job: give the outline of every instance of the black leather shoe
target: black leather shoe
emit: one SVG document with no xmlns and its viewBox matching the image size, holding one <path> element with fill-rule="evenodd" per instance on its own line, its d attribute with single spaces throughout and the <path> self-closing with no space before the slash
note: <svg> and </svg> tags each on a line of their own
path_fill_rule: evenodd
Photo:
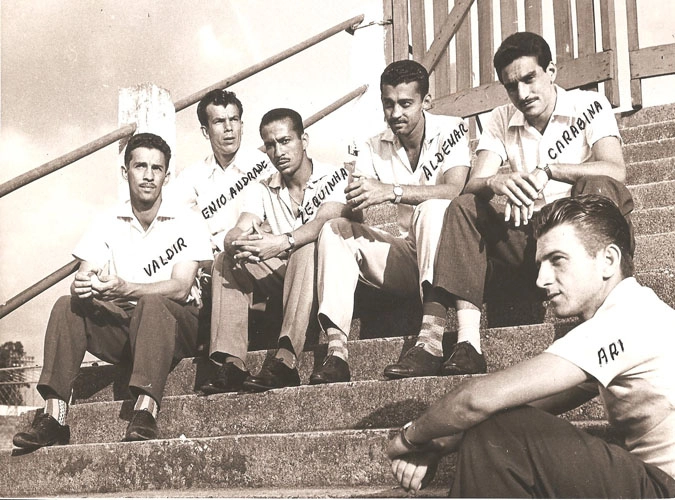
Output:
<svg viewBox="0 0 675 500">
<path fill-rule="evenodd" d="M 467 340 L 456 344 L 451 355 L 446 362 L 441 366 L 441 375 L 452 375 L 479 374 L 487 372 L 487 365 L 483 353 L 479 354 L 473 346 Z"/>
<path fill-rule="evenodd" d="M 126 431 L 125 437 L 122 441 L 126 442 L 133 441 L 142 441 L 156 439 L 158 431 L 156 420 L 149 411 L 143 410 L 135 410 Z"/>
<path fill-rule="evenodd" d="M 296 368 L 289 368 L 278 358 L 271 357 L 266 359 L 258 375 L 247 377 L 243 384 L 243 389 L 252 392 L 260 392 L 272 389 L 300 385 L 300 380 L 298 372 Z"/>
<path fill-rule="evenodd" d="M 420 346 L 414 346 L 404 354 L 398 363 L 392 364 L 385 367 L 384 371 L 384 375 L 389 378 L 396 379 L 412 377 L 431 376 L 438 375 L 443 357 L 435 356 L 429 353 Z"/>
<path fill-rule="evenodd" d="M 219 367 L 217 373 L 213 378 L 209 379 L 199 388 L 202 393 L 208 395 L 220 393 L 235 392 L 241 390 L 244 381 L 250 374 L 248 371 L 239 369 L 235 364 L 228 362 Z"/>
<path fill-rule="evenodd" d="M 63 445 L 68 444 L 70 439 L 70 430 L 68 425 L 60 425 L 56 419 L 50 415 L 45 413 L 40 413 L 35 416 L 30 429 L 25 432 L 20 432 L 14 435 L 13 440 L 13 444 L 20 448 L 37 448 L 56 444 Z"/>
<path fill-rule="evenodd" d="M 309 382 L 313 385 L 316 384 L 324 384 L 340 382 L 350 382 L 350 371 L 348 363 L 340 357 L 329 354 L 324 360 L 321 366 L 311 374 Z"/>
</svg>

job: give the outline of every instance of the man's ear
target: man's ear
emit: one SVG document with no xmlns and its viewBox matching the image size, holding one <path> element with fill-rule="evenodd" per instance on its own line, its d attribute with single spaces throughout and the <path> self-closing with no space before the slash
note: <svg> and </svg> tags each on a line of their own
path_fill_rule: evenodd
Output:
<svg viewBox="0 0 675 500">
<path fill-rule="evenodd" d="M 608 279 L 616 275 L 621 273 L 621 262 L 622 256 L 620 248 L 614 242 L 604 247 L 606 248 L 600 252 L 604 252 L 602 256 L 603 262 L 603 278 Z"/>
<path fill-rule="evenodd" d="M 170 174 L 171 174 L 168 170 L 164 178 L 163 185 L 166 186 L 170 179 Z"/>
<path fill-rule="evenodd" d="M 201 131 L 203 135 L 206 139 L 210 139 L 207 127 L 203 126 L 201 126 Z"/>
<path fill-rule="evenodd" d="M 422 109 L 427 110 L 431 109 L 432 105 L 432 99 L 431 94 L 428 93 L 423 99 L 422 104 Z"/>
<path fill-rule="evenodd" d="M 555 64 L 554 64 L 552 60 L 548 65 L 546 69 L 546 73 L 550 75 L 551 81 L 551 83 L 554 83 L 556 79 L 557 75 L 557 68 Z"/>
<path fill-rule="evenodd" d="M 306 150 L 308 146 L 309 141 L 309 137 L 307 133 L 306 132 L 302 134 L 301 138 L 303 145 L 303 150 Z"/>
<path fill-rule="evenodd" d="M 124 165 L 122 165 L 121 168 L 121 173 L 124 180 L 128 180 L 128 167 L 127 167 Z"/>
</svg>

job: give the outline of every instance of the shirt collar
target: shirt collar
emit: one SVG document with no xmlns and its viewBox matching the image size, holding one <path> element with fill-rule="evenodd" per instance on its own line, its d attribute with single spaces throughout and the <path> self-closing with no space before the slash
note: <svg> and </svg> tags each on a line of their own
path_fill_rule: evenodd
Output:
<svg viewBox="0 0 675 500">
<path fill-rule="evenodd" d="M 237 165 L 237 161 L 240 157 L 241 147 L 235 155 L 231 163 L 224 169 L 219 165 L 213 153 L 208 156 L 205 161 L 209 168 L 209 173 L 211 177 L 217 172 L 225 172 L 231 169 L 241 173 L 241 171 Z"/>
<path fill-rule="evenodd" d="M 633 276 L 624 279 L 620 282 L 612 289 L 596 312 L 594 316 L 601 312 L 609 309 L 621 303 L 625 303 L 622 297 L 635 292 L 635 290 L 641 287 Z"/>
<path fill-rule="evenodd" d="M 163 198 L 155 219 L 171 219 L 176 217 L 177 213 L 177 206 Z M 115 206 L 115 214 L 118 218 L 127 219 L 133 219 L 136 217 L 133 213 L 131 202 L 129 199 Z"/>
<path fill-rule="evenodd" d="M 325 177 L 326 173 L 322 165 L 310 159 L 310 161 L 312 164 L 312 171 L 306 185 L 307 186 L 317 183 L 321 179 Z M 281 173 L 277 171 L 269 178 L 268 185 L 270 189 L 278 190 L 282 188 L 286 188 L 286 183 L 285 185 L 284 179 Z"/>
<path fill-rule="evenodd" d="M 556 104 L 553 111 L 552 116 L 574 117 L 576 113 L 572 100 L 566 90 L 559 86 L 554 84 L 556 91 Z M 509 128 L 514 127 L 524 127 L 526 124 L 526 120 L 522 112 L 514 107 L 515 111 L 509 122 Z"/>
<path fill-rule="evenodd" d="M 422 110 L 425 122 L 425 128 L 423 142 L 428 145 L 441 134 L 442 130 L 438 123 L 434 120 L 434 116 Z M 398 138 L 388 126 L 387 129 L 382 133 L 381 137 L 382 141 L 390 142 L 400 147 L 400 142 Z"/>
</svg>

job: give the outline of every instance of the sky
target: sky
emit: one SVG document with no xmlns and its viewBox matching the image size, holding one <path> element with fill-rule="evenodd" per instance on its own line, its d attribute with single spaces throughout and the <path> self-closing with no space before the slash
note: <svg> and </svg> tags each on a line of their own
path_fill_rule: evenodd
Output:
<svg viewBox="0 0 675 500">
<path fill-rule="evenodd" d="M 39 0 L 1 0 L 0 13 L 0 183 L 66 153 L 117 128 L 118 89 L 149 81 L 169 90 L 175 101 L 202 89 L 359 13 L 366 14 L 365 23 L 382 20 L 382 0 L 245 0 L 160 1 L 156 0 Z M 309 129 L 311 157 L 335 163 L 350 159 L 346 147 L 385 128 L 379 102 L 378 80 L 384 66 L 382 26 L 374 26 L 356 31 L 354 36 L 342 33 L 262 73 L 231 87 L 244 103 L 244 147 L 257 147 L 260 143 L 257 128 L 261 114 L 274 107 L 292 107 L 307 117 L 362 84 L 370 84 L 369 92 Z M 92 155 L 0 199 L 0 303 L 7 300 L 71 260 L 71 251 L 95 214 L 117 202 L 118 148 L 110 146 Z M 0 342 L 21 340 L 27 352 L 41 362 L 43 336 L 51 307 L 58 296 L 67 294 L 71 278 L 67 278 L 0 321 Z M 675 2 L 667 0 L 639 0 L 642 46 L 674 43 Z M 208 141 L 201 136 L 194 105 L 176 115 L 177 142 L 174 156 L 177 171 L 209 154 Z M 645 105 L 672 101 L 673 77 L 644 82 Z M 626 16 L 622 0 L 616 0 L 617 17 Z M 627 102 L 627 87 L 622 90 L 622 101 Z M 619 43 L 625 45 L 625 34 L 619 33 Z M 551 10 L 550 0 L 545 0 L 545 12 Z M 620 61 L 624 72 L 628 61 Z"/>
</svg>

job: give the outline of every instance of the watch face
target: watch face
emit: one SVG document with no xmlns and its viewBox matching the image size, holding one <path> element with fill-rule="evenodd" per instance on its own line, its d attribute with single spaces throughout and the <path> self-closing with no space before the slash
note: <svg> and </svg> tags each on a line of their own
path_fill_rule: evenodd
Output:
<svg viewBox="0 0 675 500">
<path fill-rule="evenodd" d="M 394 194 L 397 196 L 402 196 L 403 194 L 403 190 L 401 186 L 395 186 L 393 190 Z"/>
</svg>

